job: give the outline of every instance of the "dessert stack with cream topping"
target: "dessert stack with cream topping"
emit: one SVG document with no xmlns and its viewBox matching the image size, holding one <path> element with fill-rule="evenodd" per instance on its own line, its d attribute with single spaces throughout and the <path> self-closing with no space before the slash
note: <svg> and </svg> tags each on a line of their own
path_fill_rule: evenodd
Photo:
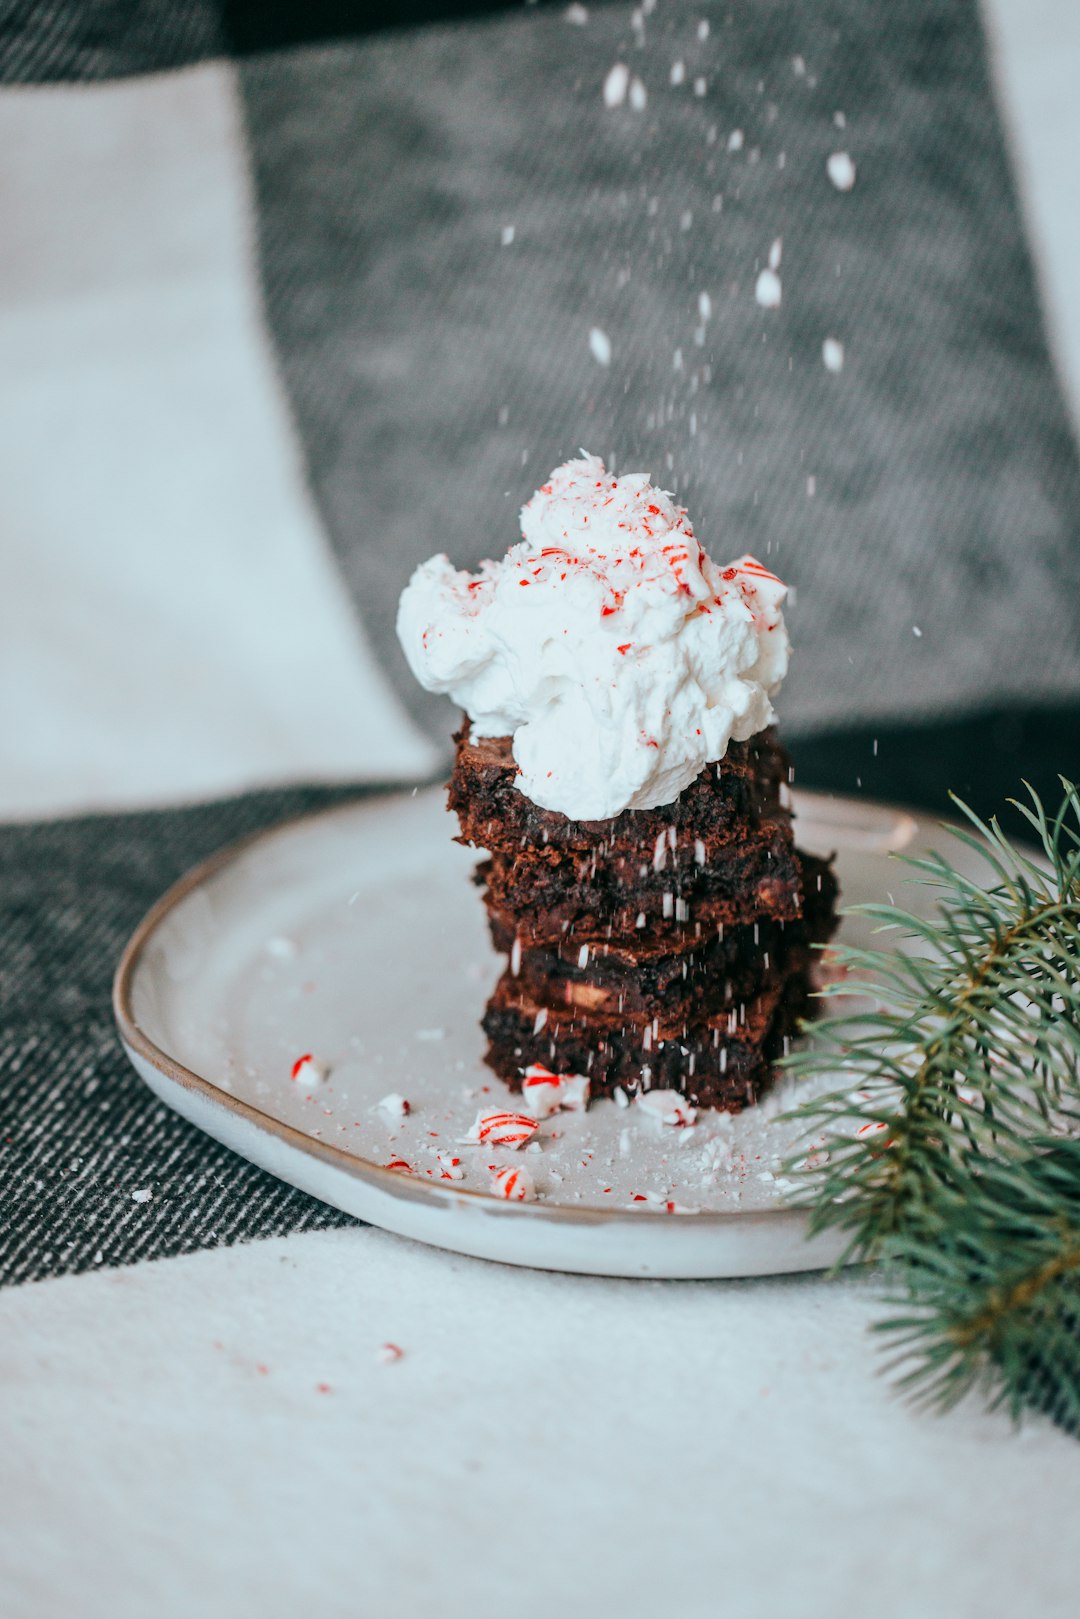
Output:
<svg viewBox="0 0 1080 1619">
<path fill-rule="evenodd" d="M 790 651 L 781 609 L 785 586 L 751 556 L 721 568 L 702 550 L 684 511 L 642 474 L 612 477 L 597 457 L 585 455 L 557 469 L 522 511 L 522 541 L 471 576 L 438 556 L 419 567 L 401 599 L 397 630 L 412 668 L 424 687 L 450 693 L 466 711 L 449 790 L 464 841 L 489 852 L 478 871 L 494 941 L 508 962 L 484 1015 L 489 1065 L 516 1090 L 530 1068 L 587 1076 L 592 1095 L 674 1089 L 698 1105 L 738 1109 L 762 1094 L 777 1056 L 807 1005 L 811 945 L 832 930 L 836 887 L 828 865 L 796 850 L 786 792 L 789 764 L 772 731 L 772 699 L 786 671 Z"/>
</svg>

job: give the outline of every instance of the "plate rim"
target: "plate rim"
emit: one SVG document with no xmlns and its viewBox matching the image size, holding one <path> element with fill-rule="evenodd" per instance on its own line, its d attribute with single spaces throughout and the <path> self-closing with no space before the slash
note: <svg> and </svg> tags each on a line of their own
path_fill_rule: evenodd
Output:
<svg viewBox="0 0 1080 1619">
<path fill-rule="evenodd" d="M 119 1036 L 130 1058 L 137 1057 L 171 1081 L 293 1149 L 401 1199 L 444 1208 L 468 1206 L 493 1216 L 552 1221 L 565 1225 L 640 1227 L 641 1211 L 533 1202 L 508 1202 L 480 1189 L 445 1185 L 401 1173 L 313 1136 L 228 1091 L 191 1069 L 163 1048 L 140 1026 L 131 1000 L 135 978 L 153 936 L 175 909 L 191 894 L 260 845 L 323 820 L 405 796 L 404 788 L 384 793 L 363 792 L 340 802 L 300 813 L 230 841 L 190 868 L 166 889 L 141 919 L 126 943 L 114 972 L 111 1005 Z M 796 1204 L 761 1210 L 742 1209 L 693 1211 L 681 1216 L 696 1228 L 769 1225 L 797 1223 L 807 1227 L 807 1210 Z M 796 801 L 846 804 L 890 812 L 918 826 L 918 817 L 909 810 L 877 801 L 813 790 L 796 790 Z M 407 791 L 410 799 L 442 793 L 443 787 L 429 785 Z"/>
</svg>

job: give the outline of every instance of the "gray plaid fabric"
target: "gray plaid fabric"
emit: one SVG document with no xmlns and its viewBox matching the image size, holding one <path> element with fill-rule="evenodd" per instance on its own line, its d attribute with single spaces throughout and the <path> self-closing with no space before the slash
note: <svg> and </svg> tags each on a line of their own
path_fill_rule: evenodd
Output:
<svg viewBox="0 0 1080 1619">
<path fill-rule="evenodd" d="M 267 310 L 322 513 L 379 651 L 417 715 L 444 736 L 448 709 L 415 689 L 392 635 L 395 599 L 414 564 L 440 549 L 461 565 L 498 551 L 515 537 L 518 503 L 580 444 L 677 487 L 714 555 L 753 549 L 799 589 L 790 624 L 798 651 L 781 710 L 789 735 L 839 725 L 1080 697 L 1080 473 L 1045 341 L 974 7 L 908 0 L 883 8 L 858 0 L 828 0 L 810 9 L 775 0 L 739 7 L 679 2 L 656 8 L 639 49 L 624 6 L 591 8 L 587 27 L 571 27 L 561 10 L 256 57 L 241 66 L 256 186 Z M 646 110 L 604 107 L 600 86 L 618 60 L 642 77 Z M 754 300 L 755 275 L 782 237 L 783 307 L 765 311 Z M 843 149 L 858 162 L 855 189 L 844 195 L 826 177 L 826 158 Z M 847 358 L 839 376 L 821 362 L 825 338 L 841 340 Z M 588 348 L 593 326 L 611 338 L 611 366 L 599 366 Z M 714 307 L 698 346 L 700 292 Z"/>
<path fill-rule="evenodd" d="M 0 1284 L 179 1253 L 225 1242 L 350 1223 L 349 1219 L 244 1162 L 157 1102 L 139 1079 L 118 1044 L 110 1013 L 111 980 L 120 952 L 138 921 L 169 883 L 225 842 L 348 795 L 324 790 L 297 788 L 175 811 L 87 818 L 0 831 Z M 137 1203 L 131 1193 L 150 1188 L 151 1200 Z"/>
<path fill-rule="evenodd" d="M 11 0 L 0 13 L 0 82 L 101 81 L 178 67 L 221 53 L 225 46 L 224 8 L 215 0 L 82 0 Z"/>
</svg>

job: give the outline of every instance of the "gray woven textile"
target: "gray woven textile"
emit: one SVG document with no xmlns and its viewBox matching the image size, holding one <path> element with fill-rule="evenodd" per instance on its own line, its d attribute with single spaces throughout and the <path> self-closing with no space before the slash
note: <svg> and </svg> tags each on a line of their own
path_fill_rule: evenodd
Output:
<svg viewBox="0 0 1080 1619">
<path fill-rule="evenodd" d="M 174 68 L 224 52 L 226 37 L 220 0 L 66 0 L 8 0 L 0 10 L 0 82 L 92 82 Z"/>
<path fill-rule="evenodd" d="M 74 820 L 0 829 L 0 1271 L 0 1285 L 195 1250 L 220 1243 L 351 1223 L 349 1219 L 238 1158 L 155 1101 L 124 1056 L 112 1025 L 109 987 L 120 952 L 138 921 L 169 883 L 225 842 L 349 795 L 328 790 L 298 789 L 258 794 L 190 809 Z M 136 1202 L 131 1194 L 148 1189 L 151 1200 Z"/>
<path fill-rule="evenodd" d="M 553 466 L 583 445 L 676 486 L 714 555 L 753 549 L 799 588 L 790 625 L 799 651 L 781 711 L 790 733 L 872 718 L 903 717 L 1080 696 L 1080 473 L 1042 331 L 1034 282 L 994 107 L 976 6 L 935 0 L 825 0 L 811 9 L 776 0 L 737 7 L 668 0 L 646 19 L 640 48 L 626 6 L 590 7 L 587 26 L 573 27 L 559 10 L 263 56 L 241 66 L 257 192 L 266 306 L 321 509 L 377 646 L 415 710 L 441 736 L 447 711 L 415 690 L 392 638 L 393 604 L 413 565 L 436 549 L 470 564 L 515 538 L 517 506 Z M 605 108 L 600 87 L 619 60 L 641 76 L 647 107 Z M 783 306 L 764 310 L 754 301 L 755 276 L 781 238 Z M 841 150 L 855 158 L 858 179 L 848 193 L 829 182 L 826 159 Z M 821 349 L 830 336 L 845 346 L 843 371 L 826 370 Z M 589 352 L 593 326 L 612 341 L 606 369 Z"/>
</svg>

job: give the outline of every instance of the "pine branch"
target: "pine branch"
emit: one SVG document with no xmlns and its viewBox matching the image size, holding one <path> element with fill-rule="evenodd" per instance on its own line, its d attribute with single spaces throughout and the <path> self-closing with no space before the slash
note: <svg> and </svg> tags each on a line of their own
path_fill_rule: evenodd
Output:
<svg viewBox="0 0 1080 1619">
<path fill-rule="evenodd" d="M 994 1403 L 1038 1405 L 1080 1435 L 1080 791 L 1063 778 L 1064 800 L 1052 818 L 1030 787 L 1031 804 L 1016 804 L 1041 844 L 1041 860 L 1014 847 L 995 820 L 985 823 L 954 798 L 971 828 L 949 828 L 958 842 L 983 857 L 990 876 L 983 886 L 938 853 L 903 860 L 914 880 L 934 890 L 935 912 L 930 921 L 890 904 L 852 909 L 891 939 L 892 950 L 833 949 L 845 976 L 822 993 L 858 999 L 811 1029 L 812 1044 L 787 1060 L 788 1069 L 821 1082 L 843 1073 L 845 1088 L 817 1096 L 794 1111 L 807 1132 L 802 1155 L 788 1170 L 801 1178 L 812 1232 L 837 1227 L 851 1236 L 844 1258 L 874 1258 L 886 1264 L 896 1284 L 895 1313 L 879 1325 L 896 1349 L 904 1387 L 921 1399 L 947 1406 L 981 1383 Z"/>
</svg>

